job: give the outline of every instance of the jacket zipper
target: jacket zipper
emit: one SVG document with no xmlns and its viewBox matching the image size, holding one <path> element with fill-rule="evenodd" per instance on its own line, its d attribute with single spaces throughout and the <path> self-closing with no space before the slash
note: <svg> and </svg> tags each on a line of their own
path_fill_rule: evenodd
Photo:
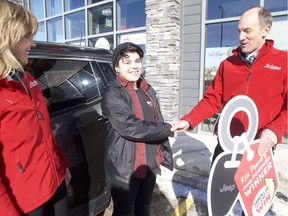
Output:
<svg viewBox="0 0 288 216">
<path fill-rule="evenodd" d="M 20 162 L 19 156 L 18 155 L 16 162 L 18 171 L 21 173 L 25 172 L 24 171 L 24 169 L 21 163 Z"/>
<path fill-rule="evenodd" d="M 38 119 L 41 120 L 42 120 L 42 115 L 38 109 L 37 109 L 35 104 L 34 106 L 34 103 L 32 99 L 32 96 L 29 90 L 26 86 L 24 82 L 21 77 L 17 76 L 17 78 L 16 80 L 20 82 L 20 83 L 23 87 L 27 93 L 33 106 Z M 54 166 L 51 167 L 53 168 L 55 177 L 57 180 L 59 186 L 60 184 L 56 168 L 53 158 L 51 154 L 51 149 L 48 145 L 47 148 L 48 149 L 50 149 L 47 152 L 51 161 L 51 162 Z M 40 126 L 43 132 L 45 139 L 45 144 L 47 145 L 47 140 L 48 140 L 46 136 L 47 136 L 47 132 L 44 131 L 43 122 L 41 121 L 39 122 L 41 126 Z M 24 172 L 24 169 L 21 164 L 19 160 L 19 158 L 17 158 L 16 164 L 17 162 L 18 169 L 20 172 Z"/>
<path fill-rule="evenodd" d="M 48 141 L 47 135 L 47 131 L 43 129 L 46 127 L 43 126 L 42 115 L 40 111 L 36 108 L 36 104 L 35 106 L 33 105 L 35 109 L 35 113 L 36 113 L 38 120 L 39 118 L 39 123 L 42 130 L 45 141 L 45 144 L 47 148 L 47 153 L 49 156 L 49 158 L 51 162 L 52 165 L 53 163 L 52 169 L 53 171 L 58 184 L 59 186 L 60 184 L 60 180 L 59 182 L 58 174 L 55 163 L 53 159 L 52 152 L 51 154 L 52 150 L 51 147 L 47 145 Z M 32 100 L 32 96 L 31 98 L 32 104 L 34 104 Z"/>
<path fill-rule="evenodd" d="M 248 78 L 247 76 L 247 81 L 250 81 L 250 78 L 252 73 L 251 66 L 249 68 Z"/>
<path fill-rule="evenodd" d="M 38 119 L 41 120 L 42 118 L 42 116 L 40 112 L 36 107 L 35 110 L 35 111 Z"/>
<path fill-rule="evenodd" d="M 252 66 L 248 64 L 249 72 L 247 78 L 247 85 L 245 94 L 248 95 L 249 88 L 251 76 L 252 74 Z"/>
</svg>

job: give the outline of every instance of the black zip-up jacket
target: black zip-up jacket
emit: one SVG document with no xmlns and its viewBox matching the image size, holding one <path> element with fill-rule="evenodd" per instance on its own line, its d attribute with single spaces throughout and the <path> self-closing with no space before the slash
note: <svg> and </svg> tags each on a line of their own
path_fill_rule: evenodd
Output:
<svg viewBox="0 0 288 216">
<path fill-rule="evenodd" d="M 155 90 L 143 79 L 139 80 L 141 88 L 150 95 L 155 106 L 158 117 L 158 122 L 150 122 L 136 118 L 135 109 L 131 95 L 127 89 L 128 81 L 126 84 L 122 83 L 116 78 L 115 81 L 109 83 L 103 95 L 101 105 L 104 118 L 108 119 L 108 133 L 105 146 L 105 169 L 107 177 L 108 178 L 120 181 L 124 183 L 129 183 L 129 180 L 133 174 L 136 151 L 136 142 L 154 142 L 159 143 L 163 158 L 161 165 L 171 170 L 173 169 L 173 161 L 171 149 L 169 142 L 168 137 L 174 135 L 174 133 L 170 131 L 171 125 L 164 122 Z"/>
</svg>

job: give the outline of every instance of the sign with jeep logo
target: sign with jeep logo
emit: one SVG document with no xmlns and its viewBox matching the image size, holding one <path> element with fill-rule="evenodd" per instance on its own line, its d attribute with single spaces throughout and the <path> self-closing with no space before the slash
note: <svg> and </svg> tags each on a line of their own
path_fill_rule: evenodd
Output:
<svg viewBox="0 0 288 216">
<path fill-rule="evenodd" d="M 237 200 L 240 200 L 241 205 L 245 215 L 252 216 L 264 216 L 267 212 L 272 204 L 278 187 L 278 180 L 273 159 L 272 150 L 260 157 L 257 152 L 259 140 L 254 140 L 257 132 L 258 124 L 258 112 L 255 104 L 248 96 L 240 95 L 233 98 L 227 103 L 222 112 L 219 120 L 218 131 L 219 142 L 224 152 L 217 156 L 212 166 L 208 182 L 207 197 L 209 215 L 228 215 L 232 210 Z M 247 115 L 249 124 L 247 131 L 238 136 L 232 137 L 230 133 L 230 124 L 233 117 L 237 112 L 243 112 Z"/>
</svg>

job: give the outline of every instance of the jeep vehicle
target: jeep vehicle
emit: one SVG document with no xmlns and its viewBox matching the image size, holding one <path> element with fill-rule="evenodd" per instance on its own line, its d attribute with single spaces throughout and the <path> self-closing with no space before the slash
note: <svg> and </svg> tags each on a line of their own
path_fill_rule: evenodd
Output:
<svg viewBox="0 0 288 216">
<path fill-rule="evenodd" d="M 102 115 L 100 103 L 102 94 L 109 81 L 114 79 L 116 75 L 112 68 L 111 61 L 112 54 L 109 50 L 44 42 L 36 42 L 37 47 L 31 50 L 29 57 L 29 65 L 27 69 L 34 77 L 40 85 L 47 104 L 51 119 L 51 127 L 60 146 L 69 162 L 69 167 L 72 177 L 70 182 L 67 187 L 69 204 L 69 215 L 78 216 L 87 215 L 94 216 L 104 212 L 110 201 L 110 190 L 105 178 L 104 167 L 104 146 L 106 134 L 106 127 Z"/>
</svg>

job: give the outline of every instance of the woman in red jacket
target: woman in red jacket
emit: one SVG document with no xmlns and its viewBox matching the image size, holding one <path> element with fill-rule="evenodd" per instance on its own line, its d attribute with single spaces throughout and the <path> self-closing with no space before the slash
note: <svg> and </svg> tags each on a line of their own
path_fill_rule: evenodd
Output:
<svg viewBox="0 0 288 216">
<path fill-rule="evenodd" d="M 0 150 L 0 215 L 11 216 L 27 215 L 28 216 L 63 216 L 67 215 L 68 204 L 67 201 L 67 193 L 64 179 L 67 163 L 62 152 L 56 142 L 50 127 L 50 121 L 49 116 L 40 86 L 29 73 L 25 72 L 23 68 L 28 62 L 28 56 L 30 49 L 36 46 L 32 38 L 36 32 L 38 27 L 36 18 L 21 5 L 8 1 L 0 0 L 0 42 Z"/>
</svg>

